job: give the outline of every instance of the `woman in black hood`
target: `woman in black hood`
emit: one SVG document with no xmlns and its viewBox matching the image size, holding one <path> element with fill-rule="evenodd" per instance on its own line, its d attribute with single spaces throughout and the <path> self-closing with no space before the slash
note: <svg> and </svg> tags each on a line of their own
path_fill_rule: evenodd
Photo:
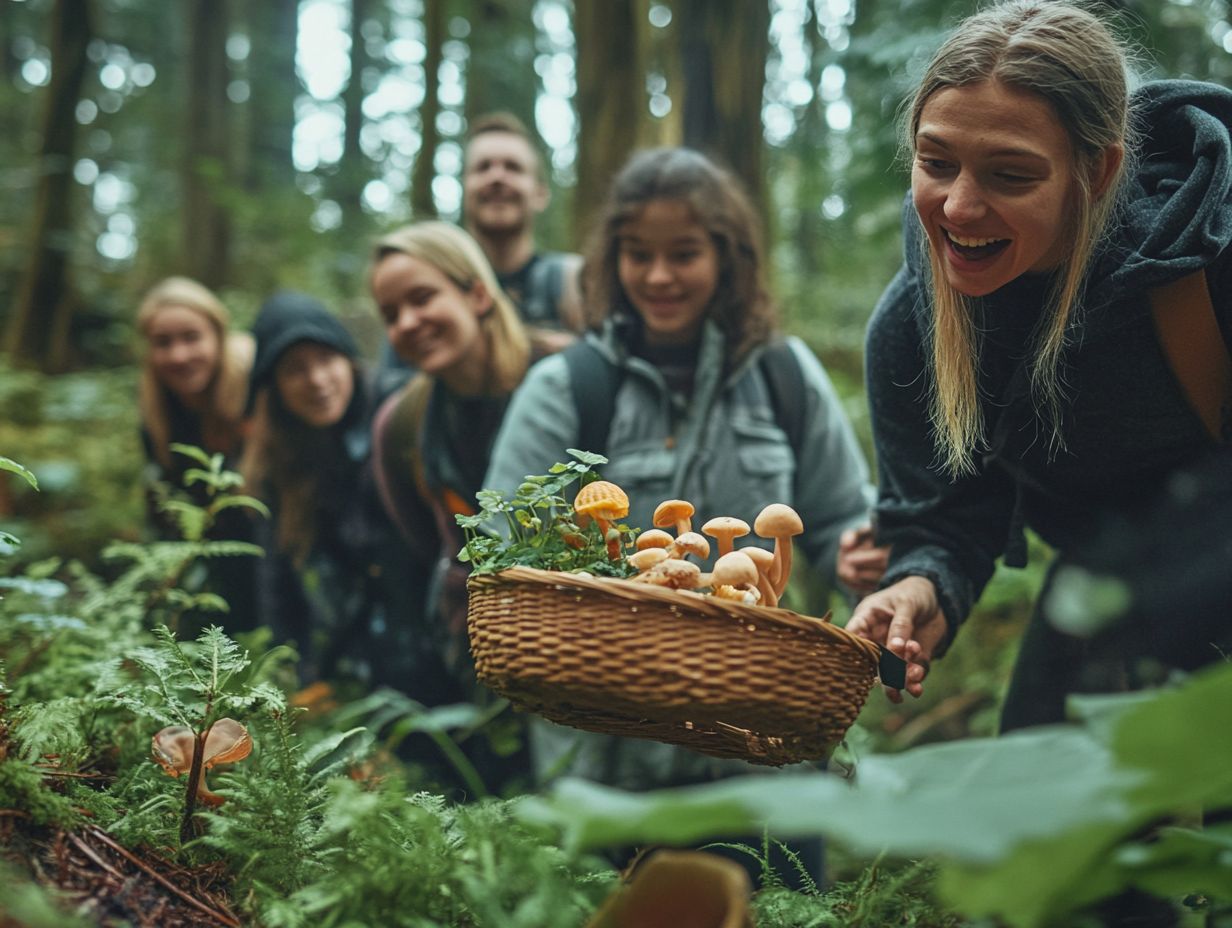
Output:
<svg viewBox="0 0 1232 928">
<path fill-rule="evenodd" d="M 407 575 L 409 556 L 381 506 L 372 480 L 370 427 L 374 399 L 370 381 L 358 363 L 357 345 L 338 319 L 312 296 L 282 291 L 264 302 L 253 328 L 256 345 L 249 399 L 251 425 L 241 466 L 249 490 L 270 505 L 271 518 L 262 529 L 267 555 L 260 572 L 261 613 L 279 640 L 294 641 L 300 651 L 302 680 L 352 680 L 367 688 L 381 683 L 414 692 L 418 670 L 411 651 L 418 614 L 418 577 Z"/>
</svg>

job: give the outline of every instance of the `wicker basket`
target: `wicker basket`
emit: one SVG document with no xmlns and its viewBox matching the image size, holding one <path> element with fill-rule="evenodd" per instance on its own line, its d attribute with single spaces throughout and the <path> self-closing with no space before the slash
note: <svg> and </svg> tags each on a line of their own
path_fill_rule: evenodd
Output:
<svg viewBox="0 0 1232 928">
<path fill-rule="evenodd" d="M 675 743 L 706 754 L 777 765 L 825 757 L 854 721 L 877 675 L 879 647 L 823 621 L 778 608 L 757 607 L 628 581 L 518 567 L 469 579 L 469 637 L 479 679 L 520 707 L 575 728 Z"/>
</svg>

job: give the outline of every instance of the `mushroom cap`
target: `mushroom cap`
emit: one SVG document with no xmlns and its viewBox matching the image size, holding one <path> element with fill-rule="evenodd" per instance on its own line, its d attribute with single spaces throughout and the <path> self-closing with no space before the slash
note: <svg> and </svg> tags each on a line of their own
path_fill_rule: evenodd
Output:
<svg viewBox="0 0 1232 928">
<path fill-rule="evenodd" d="M 711 519 L 702 526 L 703 533 L 712 537 L 719 538 L 725 537 L 734 539 L 748 534 L 750 530 L 749 525 L 742 520 L 734 517 L 720 516 Z"/>
<path fill-rule="evenodd" d="M 676 550 L 680 555 L 689 554 L 704 559 L 710 556 L 710 545 L 705 537 L 695 532 L 686 532 L 678 536 L 673 543 Z"/>
<path fill-rule="evenodd" d="M 738 587 L 757 584 L 759 575 L 757 567 L 752 559 L 742 551 L 732 551 L 717 559 L 712 574 L 715 587 L 722 585 Z"/>
<path fill-rule="evenodd" d="M 645 571 L 667 559 L 668 555 L 664 548 L 651 547 L 635 552 L 627 557 L 628 562 L 639 571 Z"/>
<path fill-rule="evenodd" d="M 762 574 L 766 573 L 775 560 L 773 552 L 765 548 L 755 545 L 748 545 L 738 550 L 752 560 Z"/>
<path fill-rule="evenodd" d="M 667 500 L 660 503 L 655 509 L 652 519 L 653 525 L 657 527 L 674 526 L 678 520 L 692 518 L 695 510 L 692 504 L 684 500 Z"/>
<path fill-rule="evenodd" d="M 202 768 L 209 769 L 218 763 L 230 763 L 244 759 L 250 754 L 252 747 L 251 738 L 245 726 L 228 717 L 217 720 L 211 727 L 204 744 Z M 152 737 L 151 753 L 153 758 L 169 775 L 177 777 L 182 773 L 190 773 L 197 735 L 190 728 L 183 726 L 167 726 Z"/>
<path fill-rule="evenodd" d="M 664 560 L 638 577 L 637 580 L 655 585 L 669 587 L 673 589 L 693 589 L 698 586 L 701 573 L 700 568 L 694 563 L 678 559 L 668 559 Z"/>
<path fill-rule="evenodd" d="M 674 540 L 670 534 L 659 529 L 649 529 L 641 533 L 637 539 L 636 544 L 638 551 L 649 549 L 661 549 L 666 548 L 673 543 Z"/>
<path fill-rule="evenodd" d="M 151 748 L 151 757 L 173 778 L 190 771 L 196 736 L 190 728 L 183 726 L 169 726 L 162 729 L 152 737 Z"/>
<path fill-rule="evenodd" d="M 627 516 L 629 509 L 628 495 L 618 486 L 608 481 L 596 480 L 581 488 L 575 497 L 574 508 L 576 513 L 606 520 L 618 519 Z"/>
<path fill-rule="evenodd" d="M 758 515 L 754 524 L 754 530 L 761 538 L 783 538 L 801 534 L 804 528 L 801 518 L 795 510 L 785 504 L 775 503 L 766 506 Z"/>
<path fill-rule="evenodd" d="M 232 763 L 248 757 L 252 749 L 252 740 L 246 727 L 230 718 L 220 718 L 211 727 L 205 741 L 203 756 L 203 766 L 208 769 L 218 763 Z"/>
</svg>

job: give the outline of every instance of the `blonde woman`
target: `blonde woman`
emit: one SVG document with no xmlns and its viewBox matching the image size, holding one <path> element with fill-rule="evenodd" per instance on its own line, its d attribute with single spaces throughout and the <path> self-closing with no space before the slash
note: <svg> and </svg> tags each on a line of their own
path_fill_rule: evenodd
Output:
<svg viewBox="0 0 1232 928">
<path fill-rule="evenodd" d="M 171 454 L 171 443 L 190 444 L 234 458 L 239 450 L 243 416 L 254 344 L 250 335 L 229 331 L 229 312 L 208 288 L 186 277 L 170 277 L 157 284 L 144 298 L 137 314 L 137 327 L 146 344 L 138 394 L 143 443 L 156 479 L 178 485 L 184 471 L 192 465 L 188 458 Z"/>
<path fill-rule="evenodd" d="M 905 143 L 912 153 L 911 198 L 905 221 L 906 261 L 877 306 L 866 341 L 868 389 L 880 471 L 879 540 L 893 547 L 882 589 L 860 602 L 848 627 L 911 659 L 906 692 L 918 697 L 931 660 L 946 649 L 1002 557 L 1013 567 L 1025 564 L 1024 525 L 1032 528 L 1059 553 L 1058 564 L 1083 551 L 1087 535 L 1104 515 L 1133 520 L 1134 507 L 1173 473 L 1215 448 L 1219 423 L 1203 423 L 1158 335 L 1186 307 L 1196 307 L 1217 361 L 1232 342 L 1232 142 L 1232 92 L 1214 85 L 1185 81 L 1150 82 L 1131 93 L 1125 49 L 1101 20 L 1071 3 L 1011 0 L 967 18 L 937 52 L 910 104 Z M 1143 664 L 1092 663 L 1082 642 L 1058 633 L 1037 611 L 1024 640 L 1002 717 L 1003 729 L 1062 720 L 1066 694 L 1131 682 Z M 1179 294 L 1189 281 L 1209 297 L 1206 305 Z"/>
</svg>

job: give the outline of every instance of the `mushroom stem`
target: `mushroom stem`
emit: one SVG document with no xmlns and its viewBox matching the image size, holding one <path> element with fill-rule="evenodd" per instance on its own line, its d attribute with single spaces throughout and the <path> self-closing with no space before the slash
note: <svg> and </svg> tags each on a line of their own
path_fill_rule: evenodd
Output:
<svg viewBox="0 0 1232 928">
<path fill-rule="evenodd" d="M 204 758 L 204 746 L 209 730 L 208 727 L 193 738 L 193 752 L 185 796 L 185 806 L 180 828 L 180 839 L 182 845 L 195 837 L 193 821 L 198 795 L 203 792 L 204 780 L 203 762 Z M 203 801 L 208 802 L 205 796 L 217 798 L 214 794 L 204 789 Z"/>
<path fill-rule="evenodd" d="M 688 517 L 684 517 L 679 519 L 674 523 L 677 530 L 677 536 L 682 535 L 692 531 L 691 519 Z"/>
<path fill-rule="evenodd" d="M 761 605 L 773 607 L 778 605 L 778 596 L 773 584 L 767 575 L 759 572 L 758 589 L 761 595 Z"/>
<path fill-rule="evenodd" d="M 790 537 L 776 539 L 776 555 L 777 567 L 774 588 L 777 597 L 781 598 L 790 578 L 793 558 L 793 544 Z"/>
</svg>

